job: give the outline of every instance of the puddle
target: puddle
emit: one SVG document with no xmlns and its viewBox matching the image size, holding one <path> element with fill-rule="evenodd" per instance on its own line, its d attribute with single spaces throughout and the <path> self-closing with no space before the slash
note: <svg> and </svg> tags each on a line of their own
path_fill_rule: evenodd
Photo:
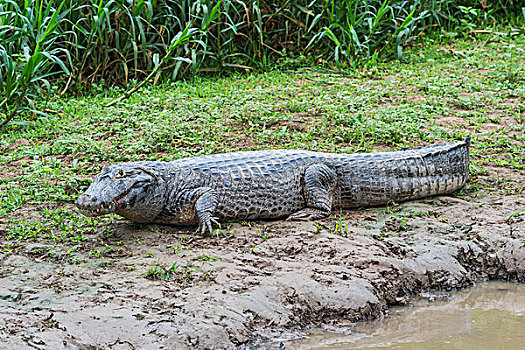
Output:
<svg viewBox="0 0 525 350">
<path fill-rule="evenodd" d="M 468 290 L 451 294 L 447 301 L 437 301 L 431 302 L 426 299 L 415 301 L 412 307 L 392 308 L 388 317 L 380 320 L 359 324 L 346 334 L 314 330 L 307 333 L 309 337 L 284 343 L 286 349 L 395 349 L 406 350 L 423 349 L 427 350 L 442 349 L 516 349 L 523 348 L 525 341 L 525 284 L 519 284 L 500 282 L 487 282 Z"/>
</svg>

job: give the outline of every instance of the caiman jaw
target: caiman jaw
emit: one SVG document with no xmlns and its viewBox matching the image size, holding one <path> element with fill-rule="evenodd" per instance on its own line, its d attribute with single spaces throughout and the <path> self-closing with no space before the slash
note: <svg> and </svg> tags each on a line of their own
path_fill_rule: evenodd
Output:
<svg viewBox="0 0 525 350">
<path fill-rule="evenodd" d="M 87 200 L 81 196 L 80 196 L 77 202 L 77 206 L 83 215 L 87 216 L 92 217 L 113 213 L 117 211 L 118 207 L 117 203 L 114 201 L 107 204 L 102 203 L 97 205 L 93 205 L 93 203 L 86 203 Z"/>
<path fill-rule="evenodd" d="M 125 192 L 108 204 L 101 203 L 99 204 L 94 204 L 92 199 L 90 195 L 86 194 L 80 195 L 77 201 L 77 206 L 83 215 L 92 217 L 104 215 L 117 212 L 118 210 L 125 209 L 128 205 L 122 200 L 131 192 L 132 188 L 128 188 Z"/>
</svg>

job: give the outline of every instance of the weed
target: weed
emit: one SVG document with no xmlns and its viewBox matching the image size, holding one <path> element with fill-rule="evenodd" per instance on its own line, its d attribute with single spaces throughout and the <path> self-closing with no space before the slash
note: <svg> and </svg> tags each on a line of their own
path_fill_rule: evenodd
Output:
<svg viewBox="0 0 525 350">
<path fill-rule="evenodd" d="M 191 258 L 191 260 L 200 261 L 225 261 L 224 259 L 211 256 L 208 256 L 204 254 L 202 254 Z"/>
<path fill-rule="evenodd" d="M 516 219 L 525 213 L 525 208 L 523 209 L 513 213 L 506 218 L 506 221 L 509 223 L 511 223 L 513 219 Z"/>
<path fill-rule="evenodd" d="M 268 239 L 265 235 L 264 232 L 266 228 L 265 225 L 262 229 L 256 228 L 254 228 L 254 229 L 258 236 L 260 236 L 263 240 L 267 240 Z"/>
<path fill-rule="evenodd" d="M 331 227 L 325 227 L 323 228 L 327 228 L 329 232 L 333 234 L 337 234 L 345 237 L 348 236 L 349 230 L 345 222 L 348 216 L 348 214 L 344 215 L 340 214 L 337 216 L 337 220 L 333 224 Z M 316 225 L 316 231 L 318 230 Z"/>
<path fill-rule="evenodd" d="M 184 255 L 182 251 L 184 248 L 184 246 L 180 245 L 171 245 L 167 247 L 168 249 L 168 253 L 171 254 L 182 256 Z"/>
<path fill-rule="evenodd" d="M 69 71 L 66 66 L 69 54 L 54 43 L 66 34 L 57 32 L 57 28 L 64 19 L 67 12 L 64 6 L 67 1 L 59 1 L 58 6 L 54 7 L 54 1 L 33 0 L 19 7 L 16 1 L 6 1 L 0 4 L 2 15 L 0 22 L 0 113 L 0 129 L 12 120 L 16 114 L 25 110 L 30 112 L 34 117 L 36 113 L 48 115 L 35 109 L 35 100 L 43 95 L 47 96 L 51 94 L 51 85 L 48 80 L 50 76 L 59 72 L 69 75 Z"/>
<path fill-rule="evenodd" d="M 149 267 L 145 273 L 145 277 L 149 279 L 160 279 L 169 280 L 172 275 L 178 270 L 181 265 L 177 261 L 168 267 L 165 263 L 161 264 L 157 262 L 153 266 Z"/>
<path fill-rule="evenodd" d="M 392 232 L 407 231 L 411 229 L 407 222 L 409 216 L 416 215 L 415 213 L 404 213 L 400 215 L 397 213 L 402 210 L 397 203 L 393 202 L 387 206 L 386 211 L 390 216 L 390 219 L 386 221 L 385 227 Z M 426 212 L 417 212 L 421 216 L 426 215 Z"/>
<path fill-rule="evenodd" d="M 163 279 L 167 281 L 174 277 L 183 285 L 187 285 L 191 281 L 195 279 L 197 275 L 199 275 L 206 279 L 213 277 L 213 270 L 206 270 L 200 267 L 190 263 L 185 265 L 179 262 L 175 262 L 168 266 L 168 264 L 156 262 L 155 264 L 147 269 L 144 274 L 146 278 L 156 280 Z"/>
</svg>

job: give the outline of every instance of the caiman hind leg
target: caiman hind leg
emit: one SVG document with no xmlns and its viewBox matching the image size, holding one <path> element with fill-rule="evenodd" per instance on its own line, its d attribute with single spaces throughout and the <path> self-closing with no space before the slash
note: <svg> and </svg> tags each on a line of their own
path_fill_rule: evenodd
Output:
<svg viewBox="0 0 525 350">
<path fill-rule="evenodd" d="M 304 194 L 307 207 L 292 214 L 286 220 L 313 220 L 328 217 L 331 212 L 334 195 L 337 183 L 337 176 L 334 170 L 322 163 L 317 163 L 309 166 L 306 170 L 304 176 Z"/>
</svg>

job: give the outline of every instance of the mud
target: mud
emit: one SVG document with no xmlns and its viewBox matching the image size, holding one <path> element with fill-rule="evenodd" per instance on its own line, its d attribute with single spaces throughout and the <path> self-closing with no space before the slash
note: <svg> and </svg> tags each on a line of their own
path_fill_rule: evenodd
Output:
<svg viewBox="0 0 525 350">
<path fill-rule="evenodd" d="M 319 222 L 256 222 L 231 224 L 217 237 L 195 237 L 191 230 L 159 225 L 132 226 L 125 221 L 114 221 L 115 231 L 104 239 L 104 245 L 90 251 L 50 246 L 44 241 L 28 244 L 9 254 L 0 255 L 0 348 L 11 349 L 203 349 L 255 348 L 272 341 L 303 336 L 304 327 L 326 327 L 340 329 L 382 316 L 389 307 L 408 304 L 412 297 L 428 291 L 445 291 L 463 288 L 485 280 L 525 281 L 525 215 L 517 213 L 525 207 L 523 175 L 499 168 L 475 179 L 476 186 L 498 190 L 464 190 L 455 196 L 442 196 L 388 207 L 346 211 Z"/>
</svg>

